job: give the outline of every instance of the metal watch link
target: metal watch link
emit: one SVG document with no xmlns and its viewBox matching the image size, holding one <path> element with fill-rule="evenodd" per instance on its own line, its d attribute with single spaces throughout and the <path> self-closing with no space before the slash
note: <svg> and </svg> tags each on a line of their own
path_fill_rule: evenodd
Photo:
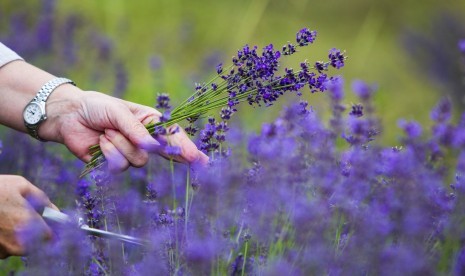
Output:
<svg viewBox="0 0 465 276">
<path fill-rule="evenodd" d="M 69 83 L 75 86 L 74 82 L 66 78 L 54 78 L 42 86 L 34 98 L 28 104 L 24 109 L 23 113 L 23 117 L 24 123 L 29 134 L 36 139 L 40 141 L 46 141 L 39 137 L 38 132 L 39 127 L 41 123 L 47 119 L 46 110 L 46 102 L 51 93 L 59 86 L 63 84 Z"/>
</svg>

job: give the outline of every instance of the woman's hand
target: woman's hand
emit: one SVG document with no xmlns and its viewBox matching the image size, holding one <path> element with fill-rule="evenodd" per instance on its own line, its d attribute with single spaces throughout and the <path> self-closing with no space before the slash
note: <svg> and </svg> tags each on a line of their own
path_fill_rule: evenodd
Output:
<svg viewBox="0 0 465 276">
<path fill-rule="evenodd" d="M 138 167 L 143 166 L 148 161 L 148 152 L 154 152 L 166 157 L 165 145 L 168 138 L 171 145 L 180 147 L 181 153 L 173 158 L 180 162 L 197 162 L 204 163 L 208 162 L 208 157 L 197 149 L 195 145 L 182 130 L 176 134 L 155 139 L 149 134 L 144 125 L 152 121 L 157 122 L 161 114 L 155 109 L 126 101 L 96 92 L 82 90 L 70 84 L 64 84 L 59 86 L 52 92 L 47 101 L 46 106 L 47 119 L 39 127 L 39 137 L 46 140 L 59 142 L 65 144 L 72 153 L 85 162 L 90 161 L 89 147 L 98 144 L 109 163 L 109 168 L 113 171 L 123 171 L 131 165 Z M 55 77 L 48 73 L 23 61 L 13 61 L 0 68 L 0 123 L 21 131 L 26 132 L 22 116 L 23 109 L 43 85 Z"/>
<path fill-rule="evenodd" d="M 34 223 L 34 229 L 39 229 L 44 232 L 44 238 L 51 238 L 51 231 L 40 215 L 34 209 L 30 203 L 32 201 L 40 207 L 48 206 L 58 210 L 49 200 L 47 196 L 39 189 L 22 177 L 11 175 L 0 175 L 0 260 L 13 255 L 17 256 L 26 254 L 26 249 L 19 239 L 18 234 L 24 227 L 30 226 L 31 223 Z"/>
<path fill-rule="evenodd" d="M 180 147 L 181 153 L 173 158 L 177 161 L 188 163 L 198 162 L 203 163 L 208 162 L 208 157 L 199 150 L 182 129 L 178 132 L 168 137 L 161 137 L 153 138 L 146 129 L 144 125 L 153 122 L 158 122 L 161 115 L 156 109 L 115 98 L 98 92 L 88 91 L 82 91 L 70 85 L 62 85 L 51 95 L 47 103 L 48 119 L 39 127 L 39 136 L 45 139 L 64 143 L 72 153 L 85 162 L 90 161 L 89 147 L 96 144 L 100 145 L 101 149 L 107 160 L 111 171 L 122 171 L 131 166 L 140 167 L 146 164 L 148 160 L 148 152 L 154 152 L 166 157 L 165 147 L 169 138 L 169 144 Z"/>
</svg>

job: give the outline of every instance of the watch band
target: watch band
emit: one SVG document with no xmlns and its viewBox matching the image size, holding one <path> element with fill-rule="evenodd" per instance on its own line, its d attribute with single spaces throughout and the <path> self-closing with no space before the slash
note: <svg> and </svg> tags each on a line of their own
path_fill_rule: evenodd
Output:
<svg viewBox="0 0 465 276">
<path fill-rule="evenodd" d="M 46 120 L 46 113 L 45 104 L 48 98 L 53 91 L 59 86 L 63 84 L 70 83 L 68 84 L 76 85 L 72 80 L 65 78 L 54 78 L 43 85 L 30 103 L 34 102 L 37 103 L 42 103 L 44 106 L 44 118 L 37 123 L 32 125 L 25 122 L 25 125 L 28 132 L 32 137 L 40 141 L 47 141 L 39 137 L 38 132 L 39 127 L 42 122 Z"/>
<path fill-rule="evenodd" d="M 42 142 L 46 142 L 46 140 L 42 139 L 38 134 L 38 126 L 40 125 L 32 125 L 34 126 L 28 125 L 30 126 L 26 126 L 27 130 L 30 135 L 31 136 L 36 139 Z"/>
<path fill-rule="evenodd" d="M 71 83 L 69 84 L 75 85 L 75 84 L 72 80 L 65 78 L 56 78 L 49 81 L 43 85 L 36 95 L 33 100 L 46 102 L 46 101 L 51 93 L 59 86 L 66 83 Z"/>
</svg>

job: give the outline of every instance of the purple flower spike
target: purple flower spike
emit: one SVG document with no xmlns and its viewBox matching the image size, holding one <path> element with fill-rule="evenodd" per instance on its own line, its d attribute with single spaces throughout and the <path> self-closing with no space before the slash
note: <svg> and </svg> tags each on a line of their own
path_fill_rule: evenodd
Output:
<svg viewBox="0 0 465 276">
<path fill-rule="evenodd" d="M 316 31 L 311 31 L 307 28 L 302 28 L 296 35 L 296 41 L 299 46 L 307 46 L 310 42 L 310 44 L 313 43 L 316 37 Z"/>
<path fill-rule="evenodd" d="M 359 117 L 363 116 L 363 106 L 360 104 L 354 104 L 352 107 L 352 109 L 350 113 L 348 114 L 355 117 Z"/>
<path fill-rule="evenodd" d="M 289 44 L 284 45 L 282 49 L 283 56 L 284 55 L 291 55 L 295 53 L 296 52 L 296 48 L 295 45 L 291 44 L 292 43 L 287 43 Z"/>
<path fill-rule="evenodd" d="M 156 108 L 161 109 L 169 109 L 172 107 L 169 105 L 170 99 L 170 98 L 168 94 L 164 93 L 157 95 L 157 103 Z"/>
<path fill-rule="evenodd" d="M 217 74 L 220 75 L 223 71 L 223 64 L 221 63 L 216 66 Z"/>
<path fill-rule="evenodd" d="M 337 69 L 339 69 L 343 67 L 344 66 L 345 56 L 344 58 L 344 53 L 339 50 L 339 49 L 334 48 L 330 50 L 328 56 L 329 57 L 331 66 L 332 66 Z"/>
<path fill-rule="evenodd" d="M 323 71 L 327 71 L 328 70 L 328 66 L 327 63 L 322 63 L 324 62 L 317 61 L 314 66 L 316 70 L 320 73 Z"/>
</svg>

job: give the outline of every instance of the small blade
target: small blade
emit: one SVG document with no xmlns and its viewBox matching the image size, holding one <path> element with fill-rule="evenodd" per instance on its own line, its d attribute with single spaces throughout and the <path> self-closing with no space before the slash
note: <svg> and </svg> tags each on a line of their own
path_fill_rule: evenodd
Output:
<svg viewBox="0 0 465 276">
<path fill-rule="evenodd" d="M 69 216 L 61 212 L 55 210 L 49 207 L 44 207 L 44 209 L 42 213 L 42 217 L 47 220 L 50 221 L 61 224 L 65 224 L 72 223 L 72 222 Z"/>
<path fill-rule="evenodd" d="M 91 235 L 96 236 L 103 238 L 120 240 L 120 241 L 124 242 L 138 245 L 142 246 L 146 246 L 147 242 L 141 239 L 126 235 L 122 234 L 119 234 L 99 229 L 93 228 L 90 227 L 86 225 L 82 225 L 80 228 L 86 232 Z"/>
<path fill-rule="evenodd" d="M 87 225 L 83 224 L 78 227 L 88 234 L 99 237 L 111 239 L 115 239 L 120 241 L 137 245 L 144 246 L 148 245 L 148 242 L 144 240 L 130 236 L 111 232 L 103 230 L 90 227 Z M 69 216 L 63 213 L 48 207 L 45 207 L 42 213 L 42 217 L 47 220 L 53 222 L 61 224 L 72 224 L 73 222 Z"/>
</svg>

